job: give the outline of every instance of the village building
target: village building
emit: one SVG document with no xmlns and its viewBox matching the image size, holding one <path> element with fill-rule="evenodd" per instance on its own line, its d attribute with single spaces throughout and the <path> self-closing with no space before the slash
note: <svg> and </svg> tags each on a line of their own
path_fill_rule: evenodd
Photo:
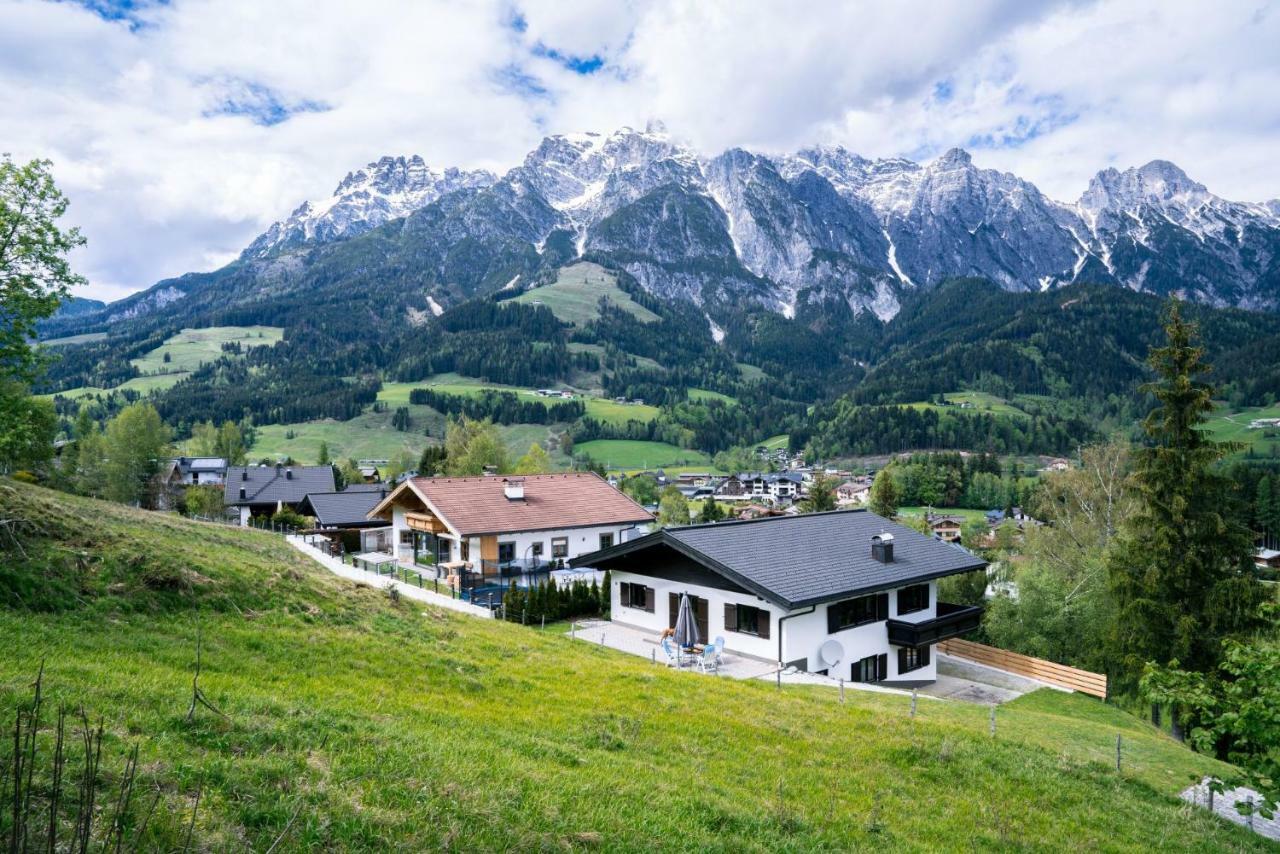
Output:
<svg viewBox="0 0 1280 854">
<path fill-rule="evenodd" d="M 218 457 L 184 457 L 171 459 L 161 470 L 156 479 L 156 509 L 167 510 L 176 507 L 183 492 L 189 485 L 216 485 L 224 483 L 228 466 L 226 459 Z"/>
<path fill-rule="evenodd" d="M 232 466 L 228 468 L 224 489 L 224 503 L 229 515 L 237 516 L 241 525 L 247 525 L 253 517 L 267 517 L 286 507 L 296 512 L 308 493 L 335 492 L 333 466 L 288 466 L 276 465 Z"/>
<path fill-rule="evenodd" d="M 669 528 L 577 558 L 572 565 L 611 571 L 611 621 L 657 635 L 674 625 L 682 596 L 689 595 L 700 637 L 707 641 L 722 638 L 726 650 L 745 656 L 854 681 L 913 687 L 936 680 L 935 643 L 978 628 L 982 608 L 938 602 L 937 579 L 986 568 L 986 563 L 958 546 L 944 543 L 862 509 Z"/>
<path fill-rule="evenodd" d="M 871 486 L 870 478 L 857 478 L 855 479 L 847 479 L 837 485 L 835 492 L 837 505 L 844 507 L 868 503 Z"/>
<path fill-rule="evenodd" d="M 392 526 L 395 555 L 403 565 L 436 567 L 439 575 L 464 592 L 504 585 L 505 578 L 566 568 L 573 558 L 621 543 L 655 520 L 652 514 L 592 472 L 513 476 L 411 478 L 392 491 L 370 511 L 369 518 L 382 520 Z"/>
<path fill-rule="evenodd" d="M 927 513 L 925 519 L 930 531 L 936 538 L 949 543 L 960 543 L 962 535 L 962 527 L 965 521 L 965 516 Z"/>
<path fill-rule="evenodd" d="M 386 497 L 386 487 L 371 489 L 349 489 L 338 492 L 308 493 L 299 504 L 298 511 L 301 515 L 314 519 L 313 532 L 324 534 L 334 545 L 340 544 L 345 552 L 392 552 L 393 530 L 383 519 L 369 519 L 369 513 Z"/>
</svg>

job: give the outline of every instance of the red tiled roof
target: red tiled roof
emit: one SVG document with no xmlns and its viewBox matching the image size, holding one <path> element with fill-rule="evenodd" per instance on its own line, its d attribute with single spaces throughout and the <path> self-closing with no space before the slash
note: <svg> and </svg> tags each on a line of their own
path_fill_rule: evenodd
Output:
<svg viewBox="0 0 1280 854">
<path fill-rule="evenodd" d="M 449 526 L 464 536 L 483 534 L 546 530 L 603 525 L 650 522 L 654 517 L 631 499 L 592 472 L 566 473 L 523 476 L 524 496 L 522 500 L 509 500 L 504 493 L 505 476 L 414 478 L 406 483 L 430 503 Z"/>
</svg>

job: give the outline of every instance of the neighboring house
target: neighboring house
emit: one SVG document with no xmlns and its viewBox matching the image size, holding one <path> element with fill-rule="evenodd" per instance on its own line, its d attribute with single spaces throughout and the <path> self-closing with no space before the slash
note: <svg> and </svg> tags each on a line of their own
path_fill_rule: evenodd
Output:
<svg viewBox="0 0 1280 854">
<path fill-rule="evenodd" d="M 946 515 L 927 513 L 925 518 L 928 526 L 933 535 L 939 539 L 949 543 L 960 543 L 962 534 L 961 530 L 966 517 L 955 515 Z"/>
<path fill-rule="evenodd" d="M 835 490 L 837 504 L 841 506 L 848 506 L 868 503 L 871 485 L 869 479 L 848 479 L 839 484 Z"/>
<path fill-rule="evenodd" d="M 376 493 L 382 493 L 384 497 L 389 488 L 386 484 L 380 483 L 371 483 L 357 482 L 346 485 L 340 492 L 349 493 L 361 492 Z"/>
<path fill-rule="evenodd" d="M 370 512 L 369 517 L 390 521 L 394 531 L 397 557 L 406 564 L 438 564 L 483 576 L 509 569 L 520 570 L 563 565 L 576 556 L 614 545 L 655 519 L 652 514 L 592 472 L 543 475 L 415 478 L 398 486 Z"/>
<path fill-rule="evenodd" d="M 393 532 L 385 520 L 369 518 L 369 514 L 386 496 L 386 488 L 347 490 L 339 492 L 310 493 L 299 503 L 298 512 L 315 520 L 315 529 L 331 533 L 334 539 L 341 539 L 348 551 L 368 552 L 373 551 L 392 552 Z"/>
<path fill-rule="evenodd" d="M 159 484 L 156 495 L 156 505 L 158 509 L 170 509 L 177 505 L 181 493 L 187 486 L 210 484 L 218 485 L 224 483 L 228 466 L 226 458 L 180 457 L 169 461 L 158 476 Z"/>
<path fill-rule="evenodd" d="M 381 479 L 381 474 L 378 468 L 373 465 L 364 465 L 359 468 L 360 475 L 366 483 L 378 483 Z"/>
<path fill-rule="evenodd" d="M 241 525 L 247 524 L 252 516 L 269 516 L 285 506 L 296 511 L 308 493 L 335 492 L 334 472 L 332 466 L 287 466 L 276 465 L 234 466 L 228 468 L 224 491 L 224 503 L 230 513 L 238 514 Z"/>
<path fill-rule="evenodd" d="M 937 602 L 936 579 L 985 568 L 986 563 L 958 546 L 946 544 L 862 509 L 670 528 L 577 558 L 572 565 L 611 571 L 611 620 L 657 634 L 674 625 L 681 596 L 688 593 L 703 639 L 724 638 L 727 651 L 850 680 L 911 686 L 930 683 L 937 678 L 933 644 L 978 628 L 982 609 Z"/>
<path fill-rule="evenodd" d="M 1064 458 L 1054 458 L 1046 466 L 1045 471 L 1059 472 L 1068 470 L 1070 467 L 1070 461 Z"/>
<path fill-rule="evenodd" d="M 766 473 L 739 473 L 726 478 L 718 484 L 715 494 L 717 498 L 729 501 L 751 500 L 756 501 L 768 500 L 775 502 L 785 503 L 796 500 L 804 495 L 804 479 L 802 474 L 798 472 Z"/>
<path fill-rule="evenodd" d="M 1263 569 L 1276 569 L 1280 568 L 1280 550 L 1264 548 L 1260 548 L 1256 551 L 1254 560 L 1256 568 Z"/>
</svg>

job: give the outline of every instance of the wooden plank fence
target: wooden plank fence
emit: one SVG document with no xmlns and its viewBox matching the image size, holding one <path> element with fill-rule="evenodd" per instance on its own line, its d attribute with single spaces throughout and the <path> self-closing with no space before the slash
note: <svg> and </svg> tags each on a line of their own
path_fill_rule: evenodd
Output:
<svg viewBox="0 0 1280 854">
<path fill-rule="evenodd" d="M 1106 674 L 1099 674 L 977 643 L 959 639 L 950 639 L 938 643 L 936 647 L 940 652 L 1037 680 L 1059 687 L 1106 699 L 1107 679 Z"/>
</svg>

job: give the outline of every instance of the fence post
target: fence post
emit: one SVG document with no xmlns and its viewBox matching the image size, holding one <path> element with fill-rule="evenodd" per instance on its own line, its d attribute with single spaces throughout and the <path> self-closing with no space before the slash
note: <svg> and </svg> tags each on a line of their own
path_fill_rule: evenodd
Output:
<svg viewBox="0 0 1280 854">
<path fill-rule="evenodd" d="M 576 639 L 576 619 L 571 619 L 571 639 Z"/>
<path fill-rule="evenodd" d="M 541 620 L 541 629 L 545 631 L 545 625 L 546 621 L 545 614 L 543 614 Z"/>
<path fill-rule="evenodd" d="M 605 634 L 602 630 L 602 632 L 600 636 L 600 644 L 601 646 L 605 645 Z"/>
<path fill-rule="evenodd" d="M 522 609 L 522 617 L 521 621 L 522 625 L 526 625 L 527 609 Z"/>
<path fill-rule="evenodd" d="M 1116 740 L 1116 752 L 1115 761 L 1117 774 L 1121 772 L 1122 754 L 1122 735 L 1117 733 Z"/>
<path fill-rule="evenodd" d="M 996 735 L 996 706 L 992 705 L 990 708 L 989 717 L 989 731 L 990 737 L 994 738 Z"/>
<path fill-rule="evenodd" d="M 843 678 L 839 678 L 839 702 L 844 704 L 845 700 L 845 687 Z"/>
<path fill-rule="evenodd" d="M 656 648 L 651 648 L 651 662 L 656 665 Z"/>
<path fill-rule="evenodd" d="M 914 687 L 912 691 L 910 707 L 910 718 L 915 718 L 917 707 L 917 691 Z"/>
<path fill-rule="evenodd" d="M 777 689 L 781 690 L 781 679 L 783 663 L 779 659 L 778 663 L 778 667 L 776 673 L 776 685 Z"/>
</svg>

